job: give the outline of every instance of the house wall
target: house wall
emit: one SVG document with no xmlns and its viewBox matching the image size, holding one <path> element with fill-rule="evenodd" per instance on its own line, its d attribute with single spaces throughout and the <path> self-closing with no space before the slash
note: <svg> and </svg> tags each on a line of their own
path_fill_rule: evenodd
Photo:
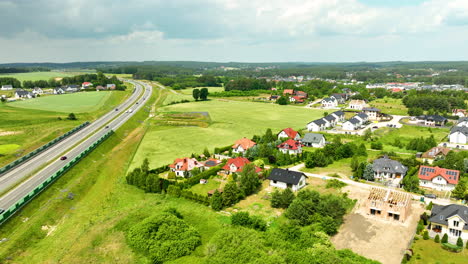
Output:
<svg viewBox="0 0 468 264">
<path fill-rule="evenodd" d="M 449 139 L 450 139 L 450 143 L 461 144 L 467 144 L 467 138 L 463 133 L 459 132 L 455 132 L 455 133 L 450 134 Z"/>
<path fill-rule="evenodd" d="M 345 130 L 354 130 L 357 128 L 350 122 L 345 122 L 344 124 L 343 122 L 342 129 Z"/>
<path fill-rule="evenodd" d="M 468 127 L 468 122 L 464 121 L 460 122 L 455 126 L 460 127 Z"/>
<path fill-rule="evenodd" d="M 382 201 L 367 200 L 365 204 L 365 207 L 368 215 L 371 215 L 371 209 L 373 209 L 377 211 L 380 211 L 380 214 L 376 213 L 375 214 L 376 217 L 379 217 L 387 220 L 394 221 L 404 222 L 409 214 L 410 209 L 411 205 L 410 202 L 408 205 L 404 206 L 399 206 L 390 204 L 386 202 Z M 399 215 L 399 220 L 395 220 L 393 216 L 395 214 Z M 391 217 L 389 214 L 390 212 L 392 215 Z"/>
<path fill-rule="evenodd" d="M 445 180 L 445 183 L 437 181 L 433 181 L 437 178 L 435 178 L 431 181 L 425 180 L 421 180 L 419 181 L 419 185 L 422 187 L 433 189 L 440 191 L 452 191 L 455 187 L 456 186 L 452 184 L 448 184 Z"/>
<path fill-rule="evenodd" d="M 233 152 L 236 153 L 243 153 L 245 151 L 242 147 L 242 146 L 239 145 L 237 148 L 233 149 Z"/>
<path fill-rule="evenodd" d="M 307 125 L 307 130 L 309 131 L 316 132 L 321 131 L 321 129 L 318 125 L 314 123 L 311 123 Z"/>
<path fill-rule="evenodd" d="M 272 180 L 270 180 L 270 186 L 276 187 L 278 188 L 285 189 L 287 188 L 287 184 L 283 182 L 280 182 L 276 181 L 276 183 Z"/>
</svg>

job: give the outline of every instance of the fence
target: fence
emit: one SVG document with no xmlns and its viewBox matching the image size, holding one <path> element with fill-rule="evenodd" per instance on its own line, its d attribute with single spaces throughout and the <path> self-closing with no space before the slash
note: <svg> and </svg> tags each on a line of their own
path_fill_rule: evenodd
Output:
<svg viewBox="0 0 468 264">
<path fill-rule="evenodd" d="M 0 225 L 4 223 L 8 219 L 37 195 L 45 189 L 61 176 L 75 165 L 84 157 L 97 147 L 101 143 L 113 134 L 114 130 L 111 130 L 97 140 L 86 149 L 53 174 L 43 182 L 37 186 L 30 192 L 20 199 L 13 205 L 4 211 L 0 216 Z"/>
<path fill-rule="evenodd" d="M 44 145 L 40 147 L 20 158 L 12 162 L 1 168 L 0 169 L 0 175 L 7 172 L 13 168 L 19 165 L 40 153 L 73 134 L 90 124 L 88 121 L 76 127 L 62 135 L 58 137 Z"/>
</svg>

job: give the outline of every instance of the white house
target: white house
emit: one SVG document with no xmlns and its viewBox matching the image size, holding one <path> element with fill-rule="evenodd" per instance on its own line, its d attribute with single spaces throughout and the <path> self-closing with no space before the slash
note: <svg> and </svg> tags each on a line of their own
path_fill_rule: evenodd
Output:
<svg viewBox="0 0 468 264">
<path fill-rule="evenodd" d="M 287 169 L 274 168 L 271 172 L 268 178 L 266 178 L 270 180 L 270 186 L 271 186 L 283 189 L 290 188 L 294 191 L 298 191 L 306 185 L 306 180 L 307 176 L 304 173 L 295 171 L 291 171 Z"/>
<path fill-rule="evenodd" d="M 25 98 L 30 99 L 34 97 L 35 96 L 31 93 L 25 90 L 21 89 L 17 89 L 15 92 L 15 97 L 16 99 Z"/>
<path fill-rule="evenodd" d="M 40 95 L 44 94 L 43 90 L 39 87 L 35 87 L 34 89 L 33 87 L 32 93 L 35 95 Z"/>
<path fill-rule="evenodd" d="M 90 82 L 83 82 L 82 85 L 82 89 L 86 89 L 91 87 L 94 85 Z"/>
<path fill-rule="evenodd" d="M 456 126 L 452 128 L 450 133 L 449 135 L 449 139 L 450 143 L 457 144 L 467 144 L 468 132 L 468 127 L 460 126 Z"/>
<path fill-rule="evenodd" d="M 452 112 L 452 116 L 457 116 L 461 118 L 466 117 L 468 116 L 468 114 L 466 110 L 464 109 L 453 109 Z"/>
<path fill-rule="evenodd" d="M 362 125 L 366 123 L 369 119 L 368 115 L 364 113 L 360 113 L 356 115 L 353 117 L 359 120 L 360 120 L 361 124 Z"/>
<path fill-rule="evenodd" d="M 176 176 L 186 177 L 190 177 L 191 175 L 191 171 L 195 168 L 200 168 L 202 171 L 204 167 L 202 163 L 198 162 L 195 158 L 180 158 L 182 159 L 177 159 L 171 164 L 169 166 L 171 169 L 171 171 L 175 172 Z"/>
<path fill-rule="evenodd" d="M 440 191 L 452 191 L 458 183 L 460 171 L 456 170 L 451 170 L 438 167 L 421 166 L 418 174 L 419 180 L 419 185 L 422 187 L 433 189 Z"/>
<path fill-rule="evenodd" d="M 345 118 L 345 116 L 344 112 L 340 111 L 336 111 L 331 114 L 331 115 L 335 116 L 337 118 L 337 122 L 343 122 Z"/>
<path fill-rule="evenodd" d="M 325 98 L 321 101 L 322 107 L 323 108 L 337 108 L 338 106 L 338 101 L 333 97 L 327 97 L 329 98 Z"/>
<path fill-rule="evenodd" d="M 329 127 L 333 127 L 337 124 L 338 120 L 339 119 L 334 116 L 334 115 L 331 114 L 326 116 L 322 119 L 326 122 L 326 126 Z"/>
<path fill-rule="evenodd" d="M 366 102 L 363 100 L 351 100 L 348 107 L 350 109 L 357 110 L 361 110 L 367 106 Z"/>
<path fill-rule="evenodd" d="M 234 145 L 232 147 L 234 153 L 243 153 L 249 149 L 250 148 L 256 145 L 256 143 L 251 140 L 244 137 L 244 138 L 241 139 L 236 141 Z"/>
<path fill-rule="evenodd" d="M 375 107 L 370 107 L 368 108 L 363 108 L 363 113 L 367 115 L 370 121 L 371 120 L 379 120 L 381 113 L 380 109 L 374 108 Z"/>
<path fill-rule="evenodd" d="M 455 244 L 459 237 L 464 241 L 464 245 L 468 240 L 468 207 L 463 205 L 452 204 L 444 206 L 434 204 L 431 211 L 431 216 L 428 221 L 430 223 L 428 227 L 430 237 L 434 237 L 438 234 L 441 239 L 446 233 L 448 236 L 448 241 L 453 244 Z"/>
<path fill-rule="evenodd" d="M 11 85 L 2 85 L 1 89 L 2 91 L 9 90 L 13 90 L 13 86 Z"/>
<path fill-rule="evenodd" d="M 237 158 L 232 158 L 228 159 L 225 165 L 223 166 L 224 174 L 228 175 L 232 173 L 241 173 L 245 165 L 251 163 L 247 158 L 243 157 L 235 157 Z M 257 167 L 255 167 L 256 174 L 261 172 L 261 169 Z"/>
<path fill-rule="evenodd" d="M 56 94 L 64 94 L 65 92 L 65 90 L 61 87 L 57 87 L 53 89 L 53 93 Z"/>
<path fill-rule="evenodd" d="M 283 154 L 296 155 L 302 153 L 302 147 L 301 142 L 292 139 L 288 139 L 288 140 L 278 145 L 277 148 L 278 148 L 280 152 L 285 153 Z"/>
<path fill-rule="evenodd" d="M 456 126 L 459 127 L 468 127 L 468 118 L 464 117 L 460 118 L 459 119 Z"/>
<path fill-rule="evenodd" d="M 309 131 L 316 132 L 321 131 L 325 129 L 327 124 L 323 119 L 317 119 L 307 124 L 307 130 Z"/>
<path fill-rule="evenodd" d="M 300 134 L 296 131 L 291 128 L 285 128 L 287 129 L 283 129 L 279 134 L 278 132 L 278 139 L 286 138 L 290 138 L 295 140 L 299 140 L 300 138 Z"/>
<path fill-rule="evenodd" d="M 350 131 L 357 130 L 361 125 L 361 121 L 354 117 L 343 123 L 342 128 L 344 130 Z"/>
<path fill-rule="evenodd" d="M 70 93 L 77 92 L 79 89 L 80 88 L 76 85 L 68 85 L 65 89 L 66 92 Z"/>
<path fill-rule="evenodd" d="M 372 167 L 374 174 L 374 178 L 378 180 L 390 180 L 394 182 L 394 184 L 398 184 L 403 179 L 407 172 L 408 168 L 403 165 L 399 162 L 391 159 L 385 155 L 384 157 L 374 160 Z"/>
<path fill-rule="evenodd" d="M 305 146 L 310 147 L 321 148 L 325 146 L 326 142 L 325 138 L 322 134 L 312 133 L 306 133 L 304 137 L 301 141 L 302 145 Z"/>
</svg>

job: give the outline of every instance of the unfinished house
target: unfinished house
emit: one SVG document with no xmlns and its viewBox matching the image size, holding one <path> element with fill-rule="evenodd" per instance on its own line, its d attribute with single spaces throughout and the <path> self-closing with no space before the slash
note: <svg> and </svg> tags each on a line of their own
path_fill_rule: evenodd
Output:
<svg viewBox="0 0 468 264">
<path fill-rule="evenodd" d="M 411 205 L 411 195 L 407 193 L 391 190 L 379 188 L 372 188 L 370 192 L 369 196 L 365 203 L 367 213 L 371 215 L 375 215 L 380 217 L 384 219 L 393 220 L 404 222 L 408 216 L 410 211 Z"/>
</svg>

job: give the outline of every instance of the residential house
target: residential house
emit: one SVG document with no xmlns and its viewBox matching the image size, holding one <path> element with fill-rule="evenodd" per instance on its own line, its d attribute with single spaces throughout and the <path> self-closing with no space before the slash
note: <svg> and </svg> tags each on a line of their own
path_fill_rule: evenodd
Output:
<svg viewBox="0 0 468 264">
<path fill-rule="evenodd" d="M 87 89 L 93 86 L 94 85 L 90 82 L 83 82 L 82 85 L 82 89 Z"/>
<path fill-rule="evenodd" d="M 244 137 L 244 138 L 237 140 L 232 147 L 234 153 L 243 153 L 249 149 L 250 148 L 256 145 L 256 143 L 251 140 Z"/>
<path fill-rule="evenodd" d="M 32 91 L 33 94 L 36 95 L 40 95 L 44 94 L 43 90 L 39 87 L 34 87 Z"/>
<path fill-rule="evenodd" d="M 343 94 L 335 93 L 331 95 L 330 98 L 335 98 L 337 100 L 338 104 L 344 104 L 346 100 L 347 99 L 345 94 Z"/>
<path fill-rule="evenodd" d="M 383 219 L 399 221 L 403 223 L 410 214 L 411 206 L 411 195 L 408 193 L 387 189 L 373 187 L 370 192 L 369 196 L 365 202 L 364 207 L 368 214 L 383 218 Z"/>
<path fill-rule="evenodd" d="M 66 92 L 69 93 L 73 93 L 78 91 L 79 89 L 80 88 L 76 85 L 68 85 L 65 89 Z"/>
<path fill-rule="evenodd" d="M 321 101 L 322 107 L 323 108 L 337 108 L 338 106 L 338 101 L 333 97 L 327 97 L 329 98 L 325 98 Z"/>
<path fill-rule="evenodd" d="M 295 171 L 291 171 L 287 169 L 274 168 L 271 172 L 268 178 L 266 178 L 270 180 L 270 186 L 277 187 L 283 189 L 290 188 L 294 191 L 298 191 L 306 185 L 306 180 L 307 176 L 304 173 Z"/>
<path fill-rule="evenodd" d="M 285 154 L 296 155 L 302 153 L 302 147 L 301 142 L 293 139 L 289 139 L 284 142 L 278 145 L 277 147 L 280 151 L 281 152 Z"/>
<path fill-rule="evenodd" d="M 374 121 L 379 120 L 381 116 L 381 110 L 377 108 L 373 107 L 362 108 L 363 113 L 367 115 L 369 119 L 369 120 Z"/>
<path fill-rule="evenodd" d="M 235 157 L 237 158 L 232 158 L 227 160 L 226 164 L 224 165 L 222 169 L 224 174 L 228 175 L 232 173 L 238 173 L 242 172 L 243 168 L 245 165 L 250 163 L 250 162 L 247 158 L 243 157 Z M 261 169 L 257 167 L 256 166 L 256 171 L 257 173 L 261 172 Z"/>
<path fill-rule="evenodd" d="M 269 98 L 270 101 L 276 101 L 281 97 L 278 95 L 271 95 Z"/>
<path fill-rule="evenodd" d="M 114 84 L 107 84 L 106 87 L 108 90 L 115 90 L 116 89 L 116 85 Z"/>
<path fill-rule="evenodd" d="M 331 114 L 326 116 L 322 119 L 327 123 L 326 126 L 329 127 L 333 127 L 337 124 L 338 120 L 338 118 Z"/>
<path fill-rule="evenodd" d="M 464 109 L 453 109 L 452 112 L 452 116 L 457 116 L 461 118 L 463 117 L 467 117 L 468 115 L 467 111 Z"/>
<path fill-rule="evenodd" d="M 461 117 L 463 118 L 459 118 L 459 119 L 456 126 L 459 127 L 468 127 L 468 117 Z"/>
<path fill-rule="evenodd" d="M 435 161 L 439 160 L 444 159 L 450 150 L 450 149 L 445 147 L 441 147 L 437 146 L 432 148 L 421 155 L 423 162 L 427 162 L 427 163 L 431 164 Z"/>
<path fill-rule="evenodd" d="M 314 133 L 306 133 L 301 141 L 302 145 L 304 146 L 311 147 L 320 148 L 324 147 L 326 142 L 325 138 L 322 134 Z"/>
<path fill-rule="evenodd" d="M 203 169 L 203 164 L 199 162 L 194 158 L 178 158 L 180 159 L 176 159 L 173 163 L 169 165 L 171 171 L 175 172 L 176 176 L 186 177 L 190 177 L 191 176 L 191 172 L 194 168 L 198 168 Z"/>
<path fill-rule="evenodd" d="M 16 89 L 15 94 L 15 98 L 18 99 L 23 98 L 30 99 L 34 97 L 35 96 L 31 93 L 25 90 L 21 89 Z"/>
<path fill-rule="evenodd" d="M 13 86 L 11 85 L 2 85 L 1 89 L 2 91 L 9 90 L 13 90 Z"/>
<path fill-rule="evenodd" d="M 427 126 L 443 126 L 446 124 L 447 120 L 448 119 L 444 117 L 439 115 L 422 115 L 417 117 L 418 122 L 419 122 Z"/>
<path fill-rule="evenodd" d="M 468 127 L 466 126 L 454 126 L 451 130 L 449 135 L 449 139 L 450 143 L 459 144 L 467 144 L 468 134 Z"/>
<path fill-rule="evenodd" d="M 363 110 L 367 105 L 365 101 L 363 100 L 351 100 L 349 104 L 349 109 L 358 110 Z"/>
<path fill-rule="evenodd" d="M 343 122 L 345 118 L 345 115 L 343 111 L 336 111 L 331 114 L 331 115 L 335 116 L 337 118 L 337 122 Z"/>
<path fill-rule="evenodd" d="M 218 165 L 221 164 L 221 161 L 217 159 L 211 158 L 207 160 L 204 163 L 204 167 L 205 169 L 209 169 Z"/>
<path fill-rule="evenodd" d="M 377 180 L 388 180 L 392 181 L 394 185 L 397 185 L 406 174 L 408 168 L 403 165 L 399 162 L 391 159 L 386 155 L 384 157 L 374 160 L 372 167 L 374 172 L 374 178 Z"/>
<path fill-rule="evenodd" d="M 308 94 L 306 92 L 302 91 L 295 91 L 295 95 L 299 97 L 304 99 L 308 98 Z"/>
<path fill-rule="evenodd" d="M 289 98 L 290 102 L 297 103 L 303 103 L 305 101 L 303 97 L 297 96 L 293 96 Z"/>
<path fill-rule="evenodd" d="M 418 175 L 419 179 L 419 184 L 421 187 L 433 189 L 440 191 L 452 191 L 458 183 L 459 179 L 460 172 L 457 170 L 451 170 L 438 167 L 420 166 Z"/>
<path fill-rule="evenodd" d="M 343 123 L 342 128 L 344 130 L 351 131 L 359 129 L 361 125 L 361 121 L 358 119 L 354 117 Z"/>
<path fill-rule="evenodd" d="M 65 90 L 61 87 L 56 87 L 55 89 L 54 87 L 53 93 L 56 94 L 64 94 L 65 92 Z"/>
<path fill-rule="evenodd" d="M 431 211 L 431 215 L 428 221 L 430 223 L 428 227 L 429 231 L 429 236 L 434 238 L 437 234 L 441 239 L 446 233 L 448 236 L 448 242 L 455 244 L 460 236 L 464 242 L 464 243 L 468 243 L 468 207 L 463 205 L 453 204 L 445 205 L 445 206 L 434 204 Z"/>
<path fill-rule="evenodd" d="M 291 128 L 288 128 L 284 129 L 278 133 L 278 139 L 287 138 L 293 139 L 295 140 L 299 140 L 300 138 L 300 134 L 296 131 Z"/>
<path fill-rule="evenodd" d="M 100 85 L 99 85 L 96 87 L 96 91 L 106 90 L 106 88 Z"/>
<path fill-rule="evenodd" d="M 307 130 L 309 131 L 316 132 L 321 131 L 325 129 L 326 129 L 327 122 L 322 119 L 317 119 L 307 124 Z"/>
<path fill-rule="evenodd" d="M 361 121 L 361 125 L 366 124 L 364 123 L 368 122 L 369 118 L 367 114 L 363 113 L 360 113 L 354 116 L 354 117 Z"/>
<path fill-rule="evenodd" d="M 294 95 L 294 89 L 284 89 L 283 91 L 283 95 L 286 96 Z"/>
</svg>

